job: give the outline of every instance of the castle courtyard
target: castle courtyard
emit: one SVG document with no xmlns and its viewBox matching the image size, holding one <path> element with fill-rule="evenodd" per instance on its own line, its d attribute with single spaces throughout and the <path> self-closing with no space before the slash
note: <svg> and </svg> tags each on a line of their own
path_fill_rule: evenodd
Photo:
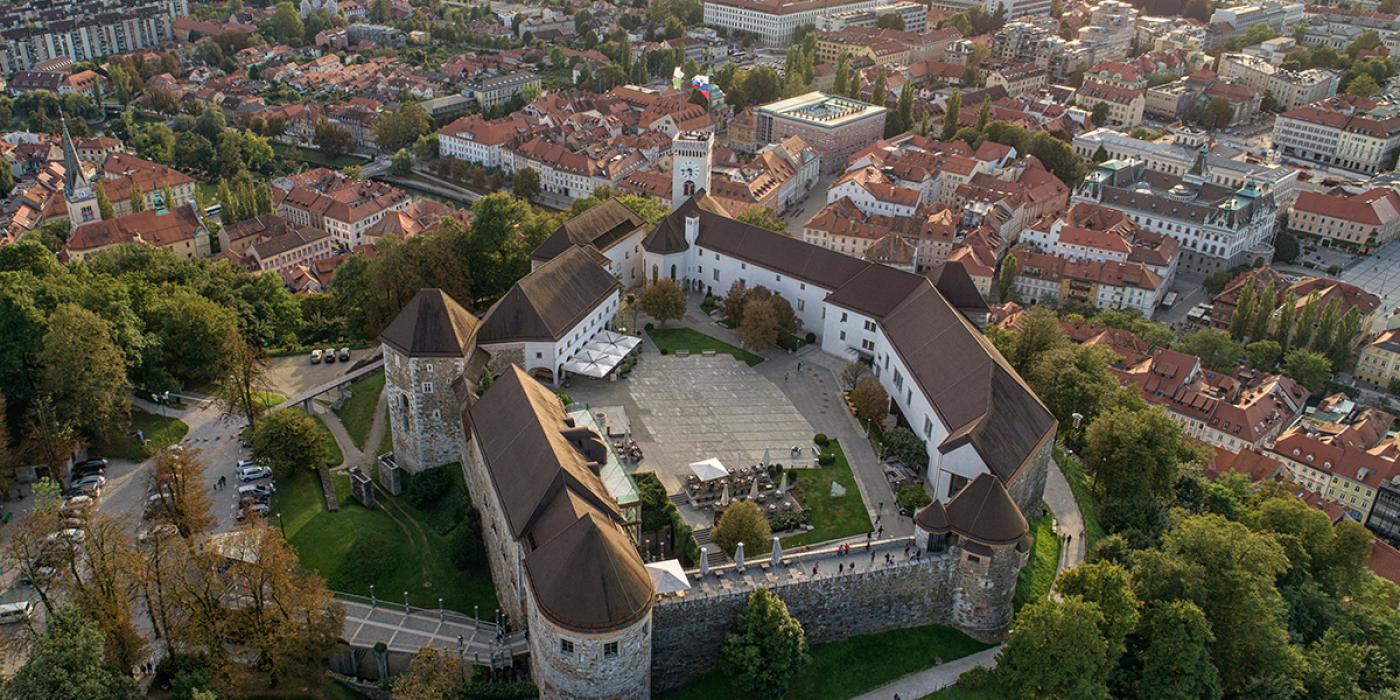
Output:
<svg viewBox="0 0 1400 700">
<path fill-rule="evenodd" d="M 576 402 L 587 403 L 595 413 L 619 406 L 624 409 L 633 439 L 643 451 L 643 460 L 628 470 L 656 472 L 669 493 L 680 492 L 693 463 L 713 456 L 730 468 L 760 463 L 767 450 L 769 461 L 788 465 L 795 464 L 789 449 L 797 445 L 804 449 L 797 463 L 812 462 L 813 427 L 779 387 L 757 370 L 724 354 L 687 356 L 661 355 L 648 341 L 641 359 L 629 376 L 613 381 L 573 378 L 566 390 Z"/>
</svg>

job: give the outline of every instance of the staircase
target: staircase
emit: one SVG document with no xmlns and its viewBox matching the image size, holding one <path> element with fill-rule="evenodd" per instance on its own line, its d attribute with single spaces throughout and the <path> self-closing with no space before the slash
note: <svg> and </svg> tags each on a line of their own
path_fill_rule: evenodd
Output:
<svg viewBox="0 0 1400 700">
<path fill-rule="evenodd" d="M 710 553 L 709 558 L 709 565 L 712 567 L 720 566 L 732 563 L 728 556 L 720 549 L 718 545 L 713 544 L 710 538 L 710 528 L 700 530 L 698 529 L 693 531 L 693 535 L 696 542 L 702 549 L 708 549 Z"/>
</svg>

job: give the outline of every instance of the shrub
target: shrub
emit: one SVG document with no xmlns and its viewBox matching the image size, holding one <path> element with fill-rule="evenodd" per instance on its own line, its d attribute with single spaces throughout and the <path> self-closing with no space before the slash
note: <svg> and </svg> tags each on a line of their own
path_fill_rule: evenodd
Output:
<svg viewBox="0 0 1400 700">
<path fill-rule="evenodd" d="M 467 570 L 481 567 L 486 563 L 487 553 L 480 532 L 480 515 L 478 510 L 473 507 L 468 512 L 453 533 L 451 547 L 451 561 L 458 569 Z"/>
<path fill-rule="evenodd" d="M 768 465 L 766 470 L 770 478 L 775 484 L 779 482 L 783 469 L 782 465 L 777 463 L 773 463 Z"/>
<path fill-rule="evenodd" d="M 647 322 L 644 326 L 644 331 L 651 332 L 654 328 L 654 324 L 651 322 Z"/>
<path fill-rule="evenodd" d="M 661 348 L 660 350 L 660 354 L 663 355 L 670 355 L 669 350 L 665 348 Z"/>
<path fill-rule="evenodd" d="M 930 503 L 931 499 L 924 489 L 918 485 L 908 485 L 901 489 L 897 497 L 898 504 L 901 509 L 912 513 Z"/>
<path fill-rule="evenodd" d="M 813 344 L 816 342 L 817 338 L 816 334 L 813 332 L 808 332 L 805 337 L 806 344 Z"/>
<path fill-rule="evenodd" d="M 835 457 L 834 453 L 828 452 L 822 452 L 818 458 L 818 464 L 821 466 L 831 466 L 835 461 Z"/>
<path fill-rule="evenodd" d="M 425 508 L 434 503 L 444 495 L 452 490 L 452 477 L 449 464 L 421 471 L 412 477 L 406 491 L 406 498 L 414 507 Z"/>
<path fill-rule="evenodd" d="M 771 528 L 767 519 L 755 503 L 748 501 L 739 501 L 725 509 L 718 522 L 711 531 L 711 538 L 728 556 L 733 556 L 740 542 L 748 543 L 748 552 L 752 555 L 763 551 L 771 540 Z"/>
<path fill-rule="evenodd" d="M 992 679 L 992 672 L 985 668 L 978 666 L 970 669 L 959 676 L 958 686 L 964 689 L 974 691 L 983 689 L 988 687 Z"/>
<path fill-rule="evenodd" d="M 561 403 L 565 408 L 574 403 L 572 396 L 566 392 L 561 390 L 555 392 Z"/>
<path fill-rule="evenodd" d="M 528 681 L 501 682 L 474 682 L 468 685 L 458 696 L 464 700 L 522 700 L 539 697 L 538 688 L 532 683 Z"/>
<path fill-rule="evenodd" d="M 822 433 L 817 433 L 814 437 L 814 442 L 817 446 L 825 448 L 829 444 L 829 440 L 828 436 Z"/>
<path fill-rule="evenodd" d="M 779 512 L 769 517 L 771 530 L 775 532 L 795 529 L 804 525 L 810 522 L 810 511 L 806 510 L 794 512 Z"/>
<path fill-rule="evenodd" d="M 794 352 L 801 347 L 802 343 L 798 336 L 790 334 L 780 334 L 776 341 L 776 345 L 782 349 L 787 351 Z"/>
</svg>

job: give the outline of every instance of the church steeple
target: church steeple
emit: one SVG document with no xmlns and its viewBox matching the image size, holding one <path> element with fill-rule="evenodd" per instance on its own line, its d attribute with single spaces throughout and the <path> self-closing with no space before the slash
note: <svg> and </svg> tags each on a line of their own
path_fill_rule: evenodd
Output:
<svg viewBox="0 0 1400 700">
<path fill-rule="evenodd" d="M 60 113 L 63 130 L 62 138 L 63 142 L 65 178 L 64 195 L 68 210 L 71 230 L 83 224 L 99 220 L 100 212 L 94 187 L 84 173 L 64 115 Z"/>
<path fill-rule="evenodd" d="M 1188 183 L 1200 186 L 1210 181 L 1208 159 L 1210 151 L 1209 144 L 1203 142 L 1199 149 L 1195 160 L 1183 179 Z"/>
</svg>

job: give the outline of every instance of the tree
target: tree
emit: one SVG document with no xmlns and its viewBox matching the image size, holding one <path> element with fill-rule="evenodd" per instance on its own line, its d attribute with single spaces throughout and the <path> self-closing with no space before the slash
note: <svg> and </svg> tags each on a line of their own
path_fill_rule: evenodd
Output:
<svg viewBox="0 0 1400 700">
<path fill-rule="evenodd" d="M 786 234 L 787 230 L 786 222 L 770 208 L 757 205 L 752 205 L 747 207 L 736 217 L 739 221 L 774 232 Z"/>
<path fill-rule="evenodd" d="M 282 43 L 294 46 L 300 46 L 304 39 L 305 28 L 298 10 L 289 2 L 279 4 L 273 14 L 259 26 L 259 31 L 266 37 L 276 43 Z"/>
<path fill-rule="evenodd" d="M 174 525 L 181 536 L 187 539 L 207 531 L 214 523 L 209 493 L 204 484 L 205 466 L 199 456 L 199 449 L 176 447 L 164 449 L 158 456 L 152 472 L 151 487 L 155 507 L 153 519 Z"/>
<path fill-rule="evenodd" d="M 1363 324 L 1359 308 L 1353 306 L 1344 314 L 1339 322 L 1329 357 L 1334 368 L 1343 369 L 1351 366 L 1355 360 L 1356 351 L 1363 334 Z"/>
<path fill-rule="evenodd" d="M 1000 697 L 1034 700 L 1042 698 L 1074 698 L 1084 700 L 1107 700 L 1109 694 L 1106 679 L 1111 668 L 1107 643 L 1101 632 L 1104 617 L 1098 606 L 1074 595 L 1059 601 L 1047 599 L 1028 604 L 1014 618 L 1010 635 L 999 657 L 994 680 Z"/>
<path fill-rule="evenodd" d="M 745 304 L 742 316 L 737 328 L 737 335 L 746 348 L 760 350 L 770 347 L 776 342 L 779 332 L 779 320 L 771 304 L 765 299 L 750 298 Z"/>
<path fill-rule="evenodd" d="M 1068 343 L 1068 339 L 1053 311 L 1042 307 L 1034 307 L 1024 314 L 1015 331 L 998 333 L 996 337 L 997 346 L 1016 370 L 1023 375 L 1028 375 L 1034 365 L 1042 355 L 1054 348 Z"/>
<path fill-rule="evenodd" d="M 392 693 L 394 700 L 436 700 L 458 696 L 472 681 L 473 671 L 472 664 L 459 655 L 424 646 L 412 659 L 407 672 L 394 678 Z"/>
<path fill-rule="evenodd" d="M 1211 657 L 1211 644 L 1215 641 L 1208 622 L 1200 608 L 1188 601 L 1176 600 L 1147 606 L 1132 641 L 1132 656 L 1139 664 L 1134 681 L 1134 696 L 1148 700 L 1218 700 L 1222 694 L 1218 673 Z"/>
<path fill-rule="evenodd" d="M 225 375 L 218 382 L 216 399 L 222 408 L 226 419 L 236 418 L 246 421 L 249 428 L 256 430 L 257 420 L 265 410 L 262 395 L 266 388 L 266 365 L 261 349 L 250 343 L 237 333 L 231 333 L 223 340 L 227 369 Z"/>
<path fill-rule="evenodd" d="M 397 176 L 406 176 L 411 174 L 413 169 L 414 161 L 412 154 L 410 154 L 408 150 L 400 148 L 393 156 L 391 160 L 391 172 Z M 517 176 L 532 169 L 526 168 L 517 172 Z"/>
<path fill-rule="evenodd" d="M 998 299 L 1004 302 L 1017 300 L 1016 285 L 1016 280 L 1019 273 L 1019 263 L 1014 253 L 1008 253 L 1004 259 L 998 279 Z"/>
<path fill-rule="evenodd" d="M 1215 97 L 1208 102 L 1200 120 L 1201 125 L 1209 129 L 1219 129 L 1230 125 L 1234 118 L 1234 111 L 1229 102 L 1224 97 Z"/>
<path fill-rule="evenodd" d="M 1128 571 L 1118 564 L 1109 562 L 1085 563 L 1065 571 L 1055 583 L 1056 589 L 1064 596 L 1076 596 L 1097 606 L 1102 615 L 1101 633 L 1107 645 L 1106 650 L 1109 668 L 1115 667 L 1125 651 L 1128 637 L 1136 628 L 1139 620 L 1140 603 L 1133 592 Z"/>
<path fill-rule="evenodd" d="M 246 169 L 246 164 L 243 158 L 242 135 L 238 132 L 232 129 L 223 131 L 217 140 L 214 168 L 222 177 L 234 178 Z"/>
<path fill-rule="evenodd" d="M 979 134 L 985 133 L 986 127 L 990 121 L 991 111 L 991 100 L 990 94 L 985 96 L 979 113 L 978 121 L 975 128 Z"/>
<path fill-rule="evenodd" d="M 67 595 L 84 615 L 95 622 L 105 637 L 104 658 L 107 666 L 122 669 L 132 669 L 145 658 L 145 640 L 134 628 L 132 613 L 136 579 L 129 574 L 140 565 L 133 538 L 120 521 L 104 514 L 89 513 L 84 528 L 86 536 L 82 542 L 65 548 L 62 566 L 68 570 L 65 578 Z"/>
<path fill-rule="evenodd" d="M 53 612 L 48 619 L 43 633 L 35 639 L 28 658 L 6 689 L 6 697 L 15 700 L 46 700 L 52 698 L 65 698 L 71 700 L 116 700 L 141 697 L 131 677 L 104 666 L 102 659 L 104 636 L 97 626 L 72 606 L 65 606 Z"/>
<path fill-rule="evenodd" d="M 902 31 L 907 27 L 903 19 L 898 13 L 887 13 L 879 16 L 877 20 L 877 27 Z"/>
<path fill-rule="evenodd" d="M 1245 283 L 1239 295 L 1235 309 L 1229 321 L 1229 335 L 1236 340 L 1243 340 L 1249 333 L 1252 327 L 1251 320 L 1251 315 L 1254 311 L 1256 299 L 1255 278 L 1251 276 Z"/>
<path fill-rule="evenodd" d="M 105 191 L 105 188 L 101 180 L 93 184 L 99 209 L 100 216 L 102 220 L 110 220 L 115 218 L 115 213 L 112 205 Z M 0 168 L 0 172 L 6 169 Z"/>
<path fill-rule="evenodd" d="M 525 167 L 516 171 L 512 178 L 512 190 L 516 196 L 526 200 L 531 200 L 538 196 L 541 190 L 540 175 L 538 171 L 529 167 Z"/>
<path fill-rule="evenodd" d="M 78 437 L 72 425 L 60 417 L 50 397 L 41 394 L 31 402 L 22 452 L 38 463 L 48 468 L 51 477 L 58 483 L 67 483 L 67 476 L 64 467 L 79 445 Z"/>
<path fill-rule="evenodd" d="M 1095 151 L 1092 156 L 1093 163 L 1102 163 L 1108 161 L 1111 157 L 1104 146 L 1100 145 Z"/>
<path fill-rule="evenodd" d="M 1229 372 L 1235 369 L 1243 352 L 1243 347 L 1224 331 L 1213 329 L 1203 329 L 1179 338 L 1176 349 L 1180 352 L 1198 357 L 1204 368 L 1220 372 Z"/>
<path fill-rule="evenodd" d="M 1332 367 L 1330 361 L 1321 353 L 1296 348 L 1289 351 L 1285 357 L 1282 372 L 1287 376 L 1297 381 L 1314 394 L 1319 394 L 1325 390 L 1332 377 Z"/>
<path fill-rule="evenodd" d="M 792 617 L 783 601 L 768 589 L 760 587 L 750 593 L 745 609 L 740 614 L 733 631 L 726 635 L 721 650 L 722 667 L 741 696 L 769 698 L 777 698 L 785 695 L 792 677 L 807 662 L 805 634 L 800 623 Z"/>
<path fill-rule="evenodd" d="M 877 380 L 872 377 L 864 377 L 857 382 L 855 388 L 849 393 L 849 400 L 857 417 L 876 423 L 883 420 L 889 412 L 889 398 L 886 392 Z"/>
<path fill-rule="evenodd" d="M 1149 533 L 1160 527 L 1163 511 L 1170 500 L 1181 462 L 1188 449 L 1178 425 L 1160 408 L 1146 406 L 1139 401 L 1136 406 L 1131 404 L 1111 406 L 1090 423 L 1086 434 L 1085 465 L 1093 475 L 1093 487 L 1102 502 L 1104 526 L 1112 532 L 1131 530 Z"/>
<path fill-rule="evenodd" d="M 300 468 L 316 469 L 324 465 L 330 456 L 322 438 L 317 419 L 301 411 L 288 409 L 271 414 L 260 422 L 253 434 L 252 456 L 257 462 L 268 465 L 280 478 Z"/>
<path fill-rule="evenodd" d="M 894 116 L 893 127 L 887 124 L 886 135 L 888 137 L 906 132 L 914 128 L 913 107 L 913 90 L 906 87 L 901 89 Z"/>
<path fill-rule="evenodd" d="M 928 463 L 927 448 L 925 442 L 916 436 L 911 429 L 900 426 L 887 431 L 882 436 L 882 442 L 887 450 L 909 466 L 916 469 Z"/>
<path fill-rule="evenodd" d="M 98 438 L 113 436 L 126 428 L 129 416 L 128 385 L 125 354 L 112 341 L 110 324 L 92 312 L 73 304 L 62 304 L 53 311 L 39 357 L 40 373 L 40 390 L 49 396 L 60 420 L 72 425 L 87 437 Z"/>
<path fill-rule="evenodd" d="M 430 130 L 431 124 L 428 114 L 418 103 L 408 102 L 393 111 L 381 115 L 373 126 L 376 142 L 381 149 L 392 151 L 413 146 L 418 138 Z"/>
<path fill-rule="evenodd" d="M 1074 413 L 1082 414 L 1085 424 L 1091 423 L 1119 387 L 1118 381 L 1108 369 L 1114 358 L 1112 352 L 1097 346 L 1066 344 L 1047 350 L 1032 367 L 1027 377 L 1029 383 L 1062 425 L 1072 425 Z"/>
<path fill-rule="evenodd" d="M 666 278 L 660 280 L 644 289 L 639 296 L 638 303 L 640 309 L 649 316 L 657 320 L 663 327 L 667 321 L 681 318 L 684 314 L 686 309 L 686 298 L 675 281 Z"/>
<path fill-rule="evenodd" d="M 186 288 L 178 288 L 156 299 L 148 316 L 149 327 L 159 341 L 159 350 L 152 359 L 162 372 L 168 373 L 173 380 L 192 384 L 213 381 L 225 375 L 228 359 L 225 353 L 225 339 L 237 330 L 237 320 L 233 311 Z"/>
<path fill-rule="evenodd" d="M 1090 118 L 1094 126 L 1101 127 L 1108 123 L 1110 115 L 1110 107 L 1108 103 L 1100 101 L 1092 107 Z"/>
<path fill-rule="evenodd" d="M 213 150 L 212 142 L 197 133 L 190 131 L 182 131 L 175 138 L 172 157 L 175 165 L 182 168 L 192 170 L 212 170 Z"/>
<path fill-rule="evenodd" d="M 843 51 L 838 60 L 835 72 L 833 88 L 832 93 L 838 95 L 844 95 L 848 92 L 849 68 L 849 54 Z"/>
<path fill-rule="evenodd" d="M 1250 366 L 1263 371 L 1272 371 L 1282 355 L 1282 348 L 1277 341 L 1265 339 L 1255 341 L 1245 346 L 1246 361 Z"/>
<path fill-rule="evenodd" d="M 771 527 L 766 517 L 754 502 L 747 500 L 736 502 L 725 508 L 719 520 L 711 532 L 711 539 L 728 555 L 733 557 L 739 543 L 745 543 L 749 553 L 764 551 L 771 541 Z"/>
<path fill-rule="evenodd" d="M 726 319 L 736 326 L 742 321 L 745 304 L 747 300 L 748 290 L 743 284 L 736 280 L 731 286 L 720 303 L 720 308 Z"/>
<path fill-rule="evenodd" d="M 951 95 L 946 101 L 944 107 L 944 117 L 940 139 L 945 142 L 953 139 L 959 128 L 959 119 L 961 108 L 961 92 L 955 88 Z"/>
<path fill-rule="evenodd" d="M 1290 349 L 1293 336 L 1296 310 L 1296 299 L 1290 292 L 1285 298 L 1278 311 L 1278 316 L 1274 328 L 1274 337 L 1279 344 L 1282 352 L 1285 353 Z"/>
<path fill-rule="evenodd" d="M 354 138 L 349 131 L 339 124 L 321 117 L 315 124 L 313 135 L 313 144 L 329 159 L 334 160 L 347 153 L 352 152 L 356 145 Z"/>
</svg>

